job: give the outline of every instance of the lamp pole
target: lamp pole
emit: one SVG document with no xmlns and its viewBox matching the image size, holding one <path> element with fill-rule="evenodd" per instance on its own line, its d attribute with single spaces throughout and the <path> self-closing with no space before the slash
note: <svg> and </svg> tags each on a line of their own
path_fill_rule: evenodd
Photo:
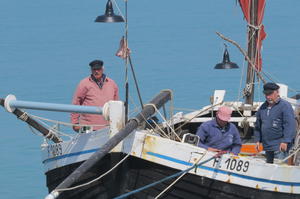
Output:
<svg viewBox="0 0 300 199">
<path fill-rule="evenodd" d="M 125 123 L 127 123 L 128 119 L 129 99 L 128 101 L 128 98 L 129 92 L 128 75 L 128 49 L 127 51 L 128 45 L 128 23 L 127 8 L 128 0 L 125 0 L 125 51 L 126 55 L 125 64 Z"/>
</svg>

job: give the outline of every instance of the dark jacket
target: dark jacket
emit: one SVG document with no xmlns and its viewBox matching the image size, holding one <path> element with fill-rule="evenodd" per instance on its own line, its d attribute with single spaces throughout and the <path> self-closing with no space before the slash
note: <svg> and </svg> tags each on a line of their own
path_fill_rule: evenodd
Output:
<svg viewBox="0 0 300 199">
<path fill-rule="evenodd" d="M 280 143 L 286 143 L 290 144 L 293 140 L 295 136 L 296 130 L 296 123 L 294 113 L 292 107 L 289 102 L 282 99 L 279 99 L 273 106 L 269 107 L 267 101 L 263 103 L 259 109 L 256 114 L 256 121 L 254 134 L 255 138 L 255 142 L 261 142 L 263 145 L 265 151 L 278 151 Z"/>
</svg>

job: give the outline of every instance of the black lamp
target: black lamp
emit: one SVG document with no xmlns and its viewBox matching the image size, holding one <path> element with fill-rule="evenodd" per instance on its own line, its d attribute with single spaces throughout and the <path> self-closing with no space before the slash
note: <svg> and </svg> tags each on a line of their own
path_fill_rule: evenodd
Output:
<svg viewBox="0 0 300 199">
<path fill-rule="evenodd" d="M 108 0 L 106 6 L 105 14 L 103 15 L 98 16 L 95 20 L 95 22 L 111 23 L 118 22 L 123 22 L 125 21 L 123 17 L 119 15 L 115 15 L 113 10 L 113 6 L 111 0 Z"/>
<path fill-rule="evenodd" d="M 230 62 L 230 59 L 229 54 L 227 48 L 227 47 L 224 43 L 225 47 L 225 50 L 223 55 L 223 59 L 222 63 L 219 63 L 213 68 L 218 69 L 234 69 L 239 68 L 237 64 L 232 62 Z"/>
</svg>

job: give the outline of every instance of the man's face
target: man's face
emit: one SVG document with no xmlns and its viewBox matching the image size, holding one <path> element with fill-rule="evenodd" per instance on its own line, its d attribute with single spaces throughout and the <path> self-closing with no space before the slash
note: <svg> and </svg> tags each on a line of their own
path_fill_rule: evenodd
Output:
<svg viewBox="0 0 300 199">
<path fill-rule="evenodd" d="M 101 68 L 93 68 L 91 69 L 92 73 L 93 76 L 98 80 L 100 80 L 101 76 L 102 78 L 103 71 L 103 67 Z"/>
<path fill-rule="evenodd" d="M 223 128 L 224 127 L 226 126 L 228 122 L 226 121 L 221 120 L 217 115 L 217 122 L 219 126 Z"/>
<path fill-rule="evenodd" d="M 265 95 L 266 99 L 267 100 L 269 104 L 274 104 L 278 98 L 279 97 L 279 93 L 278 90 L 276 90 L 271 93 L 272 94 Z"/>
</svg>

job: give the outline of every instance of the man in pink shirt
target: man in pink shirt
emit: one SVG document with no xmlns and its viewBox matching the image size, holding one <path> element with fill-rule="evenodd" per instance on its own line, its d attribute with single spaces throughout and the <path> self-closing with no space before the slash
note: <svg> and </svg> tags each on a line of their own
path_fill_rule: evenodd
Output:
<svg viewBox="0 0 300 199">
<path fill-rule="evenodd" d="M 99 106 L 103 107 L 105 103 L 111 100 L 119 100 L 118 88 L 115 82 L 111 79 L 106 76 L 103 72 L 104 70 L 103 61 L 99 60 L 95 60 L 89 63 L 91 70 L 91 75 L 80 81 L 78 86 L 73 97 L 72 103 L 75 105 L 94 106 Z M 71 120 L 72 124 L 89 125 L 96 125 L 92 127 L 93 130 L 97 130 L 103 128 L 109 124 L 102 115 L 91 114 L 87 114 L 71 113 Z M 73 125 L 73 129 L 78 132 L 80 130 L 80 126 Z"/>
</svg>

